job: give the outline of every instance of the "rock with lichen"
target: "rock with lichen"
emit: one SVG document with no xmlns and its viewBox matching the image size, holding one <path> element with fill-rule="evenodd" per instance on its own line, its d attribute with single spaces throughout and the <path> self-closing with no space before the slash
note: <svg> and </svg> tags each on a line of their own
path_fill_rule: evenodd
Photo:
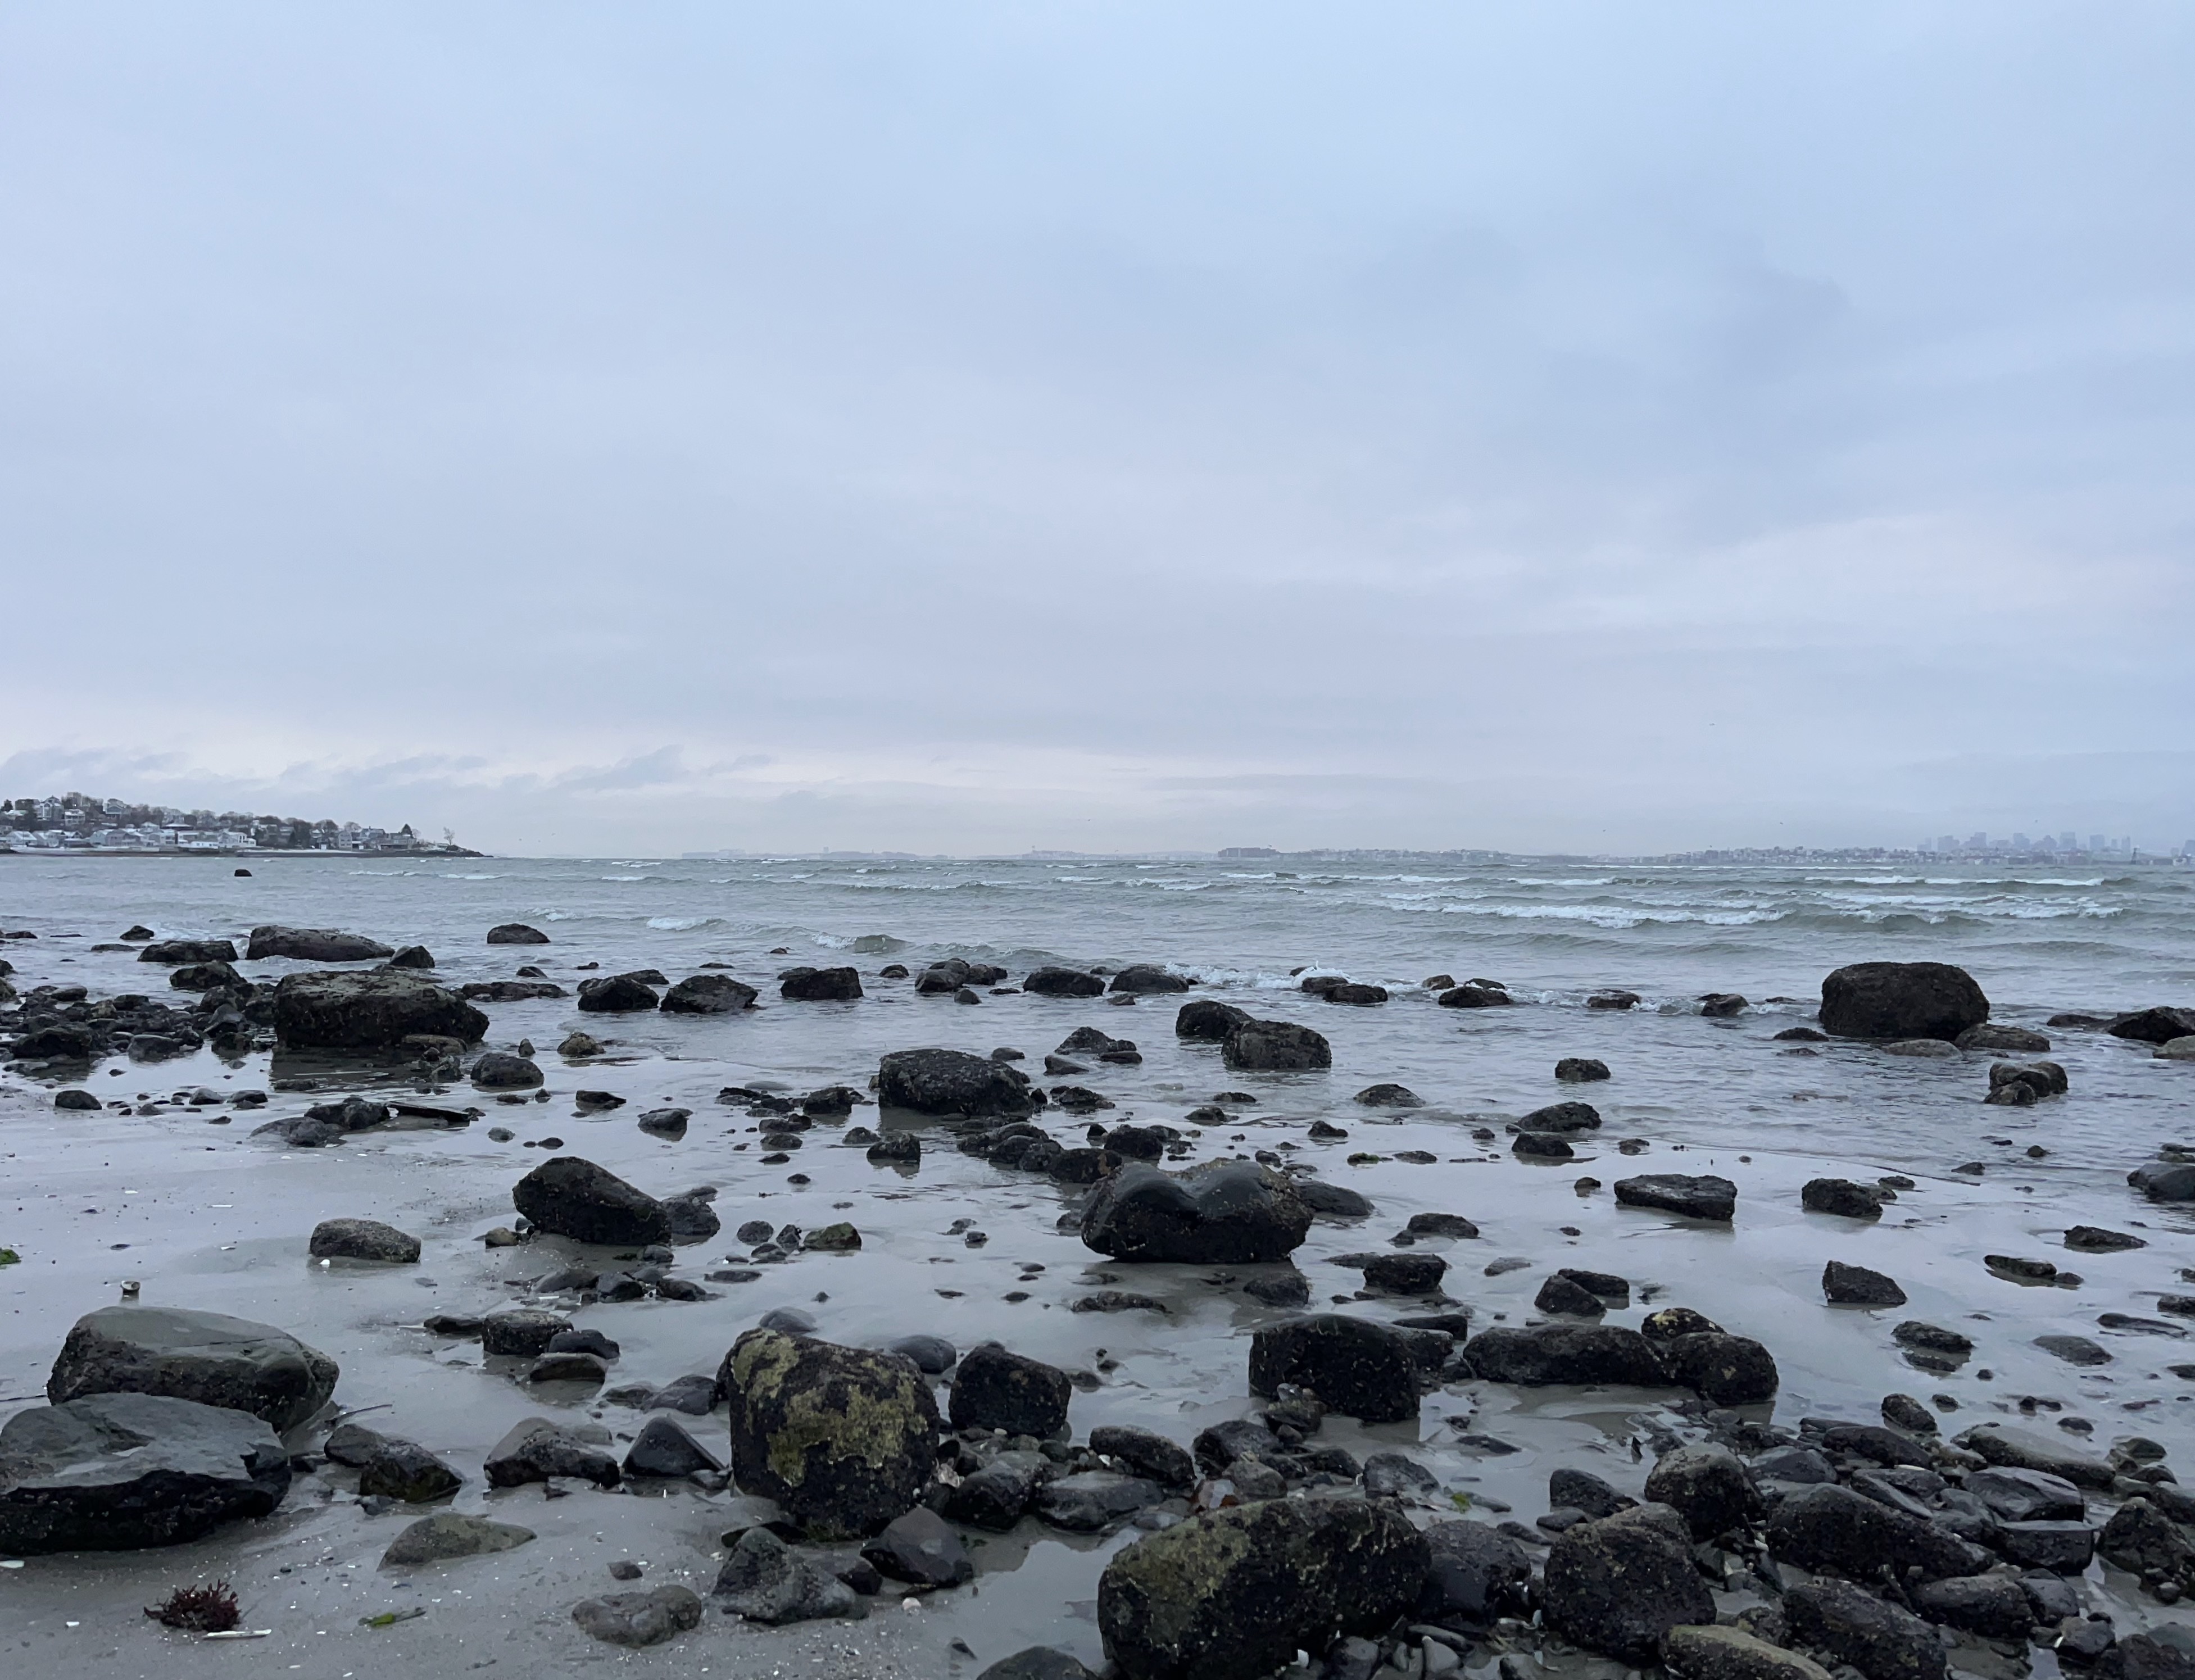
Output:
<svg viewBox="0 0 2195 1680">
<path fill-rule="evenodd" d="M 896 1355 L 760 1329 L 744 1333 L 727 1355 L 718 1378 L 729 1406 L 732 1471 L 740 1490 L 776 1500 L 788 1518 L 817 1538 L 844 1539 L 872 1534 L 914 1505 L 931 1477 L 940 1420 L 930 1388 L 913 1363 Z"/>
</svg>

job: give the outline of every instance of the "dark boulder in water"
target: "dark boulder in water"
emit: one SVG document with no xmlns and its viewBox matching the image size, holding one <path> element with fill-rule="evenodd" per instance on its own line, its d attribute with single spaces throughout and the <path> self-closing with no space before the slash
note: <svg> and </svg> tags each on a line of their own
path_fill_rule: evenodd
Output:
<svg viewBox="0 0 2195 1680">
<path fill-rule="evenodd" d="M 1475 983 L 1454 987 L 1440 994 L 1436 1001 L 1441 1007 L 1470 1009 L 1511 1006 L 1515 1001 L 1506 990 Z"/>
<path fill-rule="evenodd" d="M 1557 1081 L 1567 1083 L 1585 1083 L 1605 1081 L 1610 1079 L 1610 1073 L 1605 1062 L 1595 1058 L 1566 1057 L 1558 1061 L 1554 1072 Z"/>
<path fill-rule="evenodd" d="M 1731 1018 L 1743 1012 L 1749 1006 L 1748 1001 L 1742 994 L 1711 992 L 1701 996 L 1697 1000 L 1702 1006 L 1701 1013 L 1704 1017 L 1716 1019 Z"/>
<path fill-rule="evenodd" d="M 1108 989 L 1114 992 L 1141 995 L 1177 993 L 1187 991 L 1191 984 L 1188 980 L 1153 964 L 1131 964 L 1114 976 Z"/>
<path fill-rule="evenodd" d="M 1526 1114 L 1517 1123 L 1519 1131 L 1542 1134 L 1564 1134 L 1599 1129 L 1602 1124 L 1601 1115 L 1592 1105 L 1581 1102 L 1565 1102 L 1545 1107 Z"/>
<path fill-rule="evenodd" d="M 514 923 L 497 925 L 488 931 L 485 941 L 490 945 L 544 945 L 551 942 L 548 935 L 528 925 Z"/>
<path fill-rule="evenodd" d="M 856 970 L 850 965 L 822 969 L 798 968 L 786 971 L 781 978 L 781 996 L 794 1001 L 850 1001 L 864 996 Z"/>
<path fill-rule="evenodd" d="M 1848 965 L 1832 972 L 1823 982 L 1819 1019 L 1823 1030 L 1835 1036 L 1886 1040 L 1933 1039 L 1956 1041 L 1962 1033 L 1989 1020 L 1990 1003 L 1979 987 L 1963 969 L 1939 963 L 1870 962 Z"/>
<path fill-rule="evenodd" d="M 1213 1042 L 1223 1041 L 1237 1027 L 1249 1024 L 1253 1019 L 1245 1010 L 1213 999 L 1201 998 L 1184 1004 L 1178 1014 L 1175 1027 L 1177 1037 L 1184 1039 Z"/>
<path fill-rule="evenodd" d="M 1971 1050 L 2003 1051 L 2023 1054 L 2046 1054 L 2052 1049 L 2050 1039 L 2044 1034 L 2028 1029 L 1985 1021 L 1961 1033 L 1955 1041 L 1959 1049 Z"/>
<path fill-rule="evenodd" d="M 1869 1269 L 1832 1260 L 1826 1263 L 1822 1281 L 1824 1296 L 1831 1303 L 1869 1307 L 1899 1306 L 1905 1303 L 1908 1297 L 1894 1280 L 1884 1274 Z"/>
<path fill-rule="evenodd" d="M 2169 1007 L 2155 1007 L 2113 1020 L 2106 1030 L 2113 1037 L 2162 1045 L 2177 1038 L 2195 1035 L 2195 1010 Z"/>
<path fill-rule="evenodd" d="M 1023 988 L 1025 992 L 1046 997 L 1087 998 L 1101 996 L 1105 991 L 1105 982 L 1099 976 L 1085 972 L 1051 965 L 1034 970 L 1023 980 Z"/>
<path fill-rule="evenodd" d="M 516 1209 L 540 1229 L 580 1241 L 636 1247 L 670 1241 L 672 1236 L 671 1218 L 661 1202 L 592 1162 L 574 1156 L 558 1156 L 538 1166 L 515 1186 L 512 1194 Z"/>
<path fill-rule="evenodd" d="M 738 1012 L 753 1007 L 758 994 L 754 988 L 723 975 L 694 975 L 674 984 L 665 995 L 660 1007 L 664 1013 L 701 1015 Z"/>
<path fill-rule="evenodd" d="M 191 964 L 176 968 L 170 972 L 170 985 L 172 989 L 196 992 L 205 992 L 224 987 L 246 986 L 234 968 L 227 963 Z"/>
<path fill-rule="evenodd" d="M 1012 1065 L 958 1050 L 927 1048 L 888 1053 L 880 1061 L 876 1090 L 880 1104 L 926 1114 L 1016 1119 L 1028 1115 L 1036 1106 L 1028 1078 Z"/>
<path fill-rule="evenodd" d="M 437 966 L 429 949 L 421 945 L 412 945 L 397 950 L 388 960 L 387 966 L 401 969 L 431 970 Z"/>
<path fill-rule="evenodd" d="M 138 961 L 171 966 L 221 962 L 233 963 L 239 958 L 234 944 L 228 940 L 176 940 L 159 941 L 145 946 L 139 954 Z"/>
<path fill-rule="evenodd" d="M 1842 1179 L 1824 1177 L 1811 1180 L 1802 1188 L 1801 1205 L 1808 1211 L 1866 1220 L 1879 1220 L 1887 1196 L 1881 1187 Z"/>
<path fill-rule="evenodd" d="M 630 1013 L 657 1010 L 660 1002 L 655 991 L 635 973 L 592 978 L 579 984 L 577 1008 L 585 1012 Z"/>
<path fill-rule="evenodd" d="M 425 1035 L 473 1043 L 487 1033 L 489 1017 L 458 996 L 410 970 L 378 969 L 308 972 L 286 975 L 274 988 L 273 1015 L 277 1038 L 285 1048 L 386 1051 L 412 1035 Z"/>
<path fill-rule="evenodd" d="M 1484 1379 L 1525 1387 L 1593 1384 L 1625 1384 L 1640 1386 L 1667 1386 L 1671 1379 L 1653 1344 L 1638 1332 L 1617 1326 L 1550 1325 L 1521 1327 L 1499 1327 L 1483 1332 L 1467 1343 L 1464 1351 L 1473 1369 Z"/>
<path fill-rule="evenodd" d="M 1915 1568 L 1927 1580 L 1983 1574 L 1995 1562 L 1988 1550 L 1917 1514 L 1874 1500 L 1847 1487 L 1818 1483 L 1780 1502 L 1766 1525 L 1768 1546 L 1772 1556 L 1811 1570 L 1834 1569 L 1867 1579 L 1886 1562 L 1900 1574 Z"/>
<path fill-rule="evenodd" d="M 83 1551 L 120 1551 L 182 1544 L 200 1539 L 228 1521 L 268 1516 L 287 1492 L 291 1473 L 288 1453 L 267 1421 L 243 1412 L 162 1395 L 114 1391 L 17 1412 L 0 1430 L 0 1550 L 21 1556 Z"/>
<path fill-rule="evenodd" d="M 1249 1263 L 1282 1259 L 1305 1240 L 1312 1213 L 1288 1180 L 1253 1162 L 1213 1161 L 1175 1175 L 1142 1163 L 1130 1163 L 1099 1182 L 1091 1194 L 1081 1223 L 1081 1239 L 1089 1248 L 1120 1259 L 1206 1263 Z"/>
<path fill-rule="evenodd" d="M 1331 1047 L 1322 1034 L 1293 1022 L 1252 1020 L 1237 1024 L 1223 1040 L 1223 1059 L 1230 1069 L 1264 1071 L 1303 1071 L 1328 1068 L 1332 1062 Z"/>
<path fill-rule="evenodd" d="M 251 930 L 245 955 L 247 961 L 276 958 L 318 962 L 346 963 L 391 958 L 393 948 L 365 936 L 331 929 L 301 929 L 264 924 Z"/>
<path fill-rule="evenodd" d="M 537 1064 L 527 1058 L 501 1052 L 488 1052 L 477 1058 L 470 1073 L 472 1084 L 482 1090 L 529 1090 L 544 1085 L 544 1074 Z"/>
<path fill-rule="evenodd" d="M 1417 1598 L 1428 1568 L 1428 1545 L 1397 1505 L 1378 1501 L 1272 1499 L 1195 1516 L 1138 1541 L 1113 1556 L 1101 1576 L 1097 1613 L 1106 1653 L 1126 1680 L 1254 1680 L 1288 1664 L 1299 1648 L 1322 1652 L 1337 1634 L 1383 1633 Z"/>
<path fill-rule="evenodd" d="M 1247 1383 L 1253 1395 L 1272 1399 L 1287 1384 L 1312 1389 L 1328 1410 L 1372 1423 L 1397 1422 L 1418 1416 L 1420 1397 L 1409 1337 L 1390 1325 L 1347 1315 L 1320 1314 L 1262 1327 L 1253 1334 Z"/>
<path fill-rule="evenodd" d="M 1613 1191 L 1619 1205 L 1654 1209 L 1715 1223 L 1728 1223 L 1734 1216 L 1737 1188 L 1730 1180 L 1712 1175 L 1655 1174 L 1617 1180 Z"/>
</svg>

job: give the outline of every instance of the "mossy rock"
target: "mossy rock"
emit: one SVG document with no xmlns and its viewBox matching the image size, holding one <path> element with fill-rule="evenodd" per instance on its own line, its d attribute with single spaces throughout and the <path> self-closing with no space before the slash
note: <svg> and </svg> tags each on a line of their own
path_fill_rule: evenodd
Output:
<svg viewBox="0 0 2195 1680">
<path fill-rule="evenodd" d="M 940 1421 L 929 1383 L 911 1362 L 890 1354 L 852 1349 L 767 1329 L 742 1334 L 727 1356 L 719 1378 L 729 1405 L 732 1469 L 740 1490 L 776 1500 L 790 1520 L 819 1539 L 848 1539 L 873 1533 L 913 1506 L 932 1476 Z"/>
<path fill-rule="evenodd" d="M 1322 1652 L 1337 1634 L 1381 1632 L 1415 1601 L 1429 1566 L 1429 1545 L 1397 1507 L 1386 1502 L 1345 1498 L 1267 1501 L 1194 1517 L 1125 1548 L 1105 1568 L 1099 1587 L 1098 1620 L 1107 1654 L 1127 1680 L 1253 1680 L 1289 1663 L 1299 1648 Z"/>
</svg>

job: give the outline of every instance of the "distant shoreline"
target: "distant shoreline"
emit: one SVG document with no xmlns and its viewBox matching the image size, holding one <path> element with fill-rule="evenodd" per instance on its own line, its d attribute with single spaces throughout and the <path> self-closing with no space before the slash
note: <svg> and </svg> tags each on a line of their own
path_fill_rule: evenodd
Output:
<svg viewBox="0 0 2195 1680">
<path fill-rule="evenodd" d="M 326 850 L 315 849 L 155 849 L 118 848 L 15 848 L 0 845 L 0 857 L 42 858 L 241 858 L 260 860 L 301 858 L 402 859 L 478 859 L 489 854 L 463 848 L 429 850 Z"/>
</svg>

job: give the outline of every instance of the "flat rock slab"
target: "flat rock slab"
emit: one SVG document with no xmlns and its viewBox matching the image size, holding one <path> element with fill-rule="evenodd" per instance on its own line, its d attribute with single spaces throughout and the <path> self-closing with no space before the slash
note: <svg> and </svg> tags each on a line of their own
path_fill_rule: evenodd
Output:
<svg viewBox="0 0 2195 1680">
<path fill-rule="evenodd" d="M 474 1043 L 487 1033 L 488 1016 L 458 995 L 411 969 L 310 971 L 285 976 L 274 989 L 274 1027 L 279 1042 L 285 1047 L 360 1051 L 383 1051 L 409 1035 L 423 1034 Z"/>
<path fill-rule="evenodd" d="M 164 1395 L 252 1414 L 279 1430 L 288 1430 L 312 1417 L 331 1396 L 340 1372 L 336 1361 L 278 1328 L 223 1315 L 180 1309 L 122 1306 L 98 1309 L 79 1320 L 66 1338 L 47 1383 L 48 1398 L 57 1404 L 94 1394 L 130 1393 Z"/>
<path fill-rule="evenodd" d="M 1654 1209 L 1710 1222 L 1728 1223 L 1734 1216 L 1737 1190 L 1731 1180 L 1711 1175 L 1653 1174 L 1618 1180 L 1614 1188 L 1615 1199 L 1622 1205 Z"/>
<path fill-rule="evenodd" d="M 635 1648 L 660 1643 L 700 1625 L 704 1607 L 699 1597 L 683 1586 L 667 1585 L 649 1591 L 614 1594 L 581 1601 L 572 1611 L 573 1621 L 591 1637 L 613 1644 Z"/>
<path fill-rule="evenodd" d="M 165 1395 L 107 1392 L 19 1412 L 0 1429 L 0 1551 L 25 1556 L 75 1551 L 116 1551 L 175 1545 L 199 1539 L 228 1521 L 268 1516 L 286 1493 L 291 1476 L 287 1453 L 268 1424 L 248 1413 Z"/>
<path fill-rule="evenodd" d="M 380 1562 L 383 1568 L 406 1568 L 509 1551 L 535 1539 L 534 1532 L 521 1527 L 459 1513 L 443 1513 L 418 1519 L 401 1531 L 387 1548 Z"/>
</svg>

